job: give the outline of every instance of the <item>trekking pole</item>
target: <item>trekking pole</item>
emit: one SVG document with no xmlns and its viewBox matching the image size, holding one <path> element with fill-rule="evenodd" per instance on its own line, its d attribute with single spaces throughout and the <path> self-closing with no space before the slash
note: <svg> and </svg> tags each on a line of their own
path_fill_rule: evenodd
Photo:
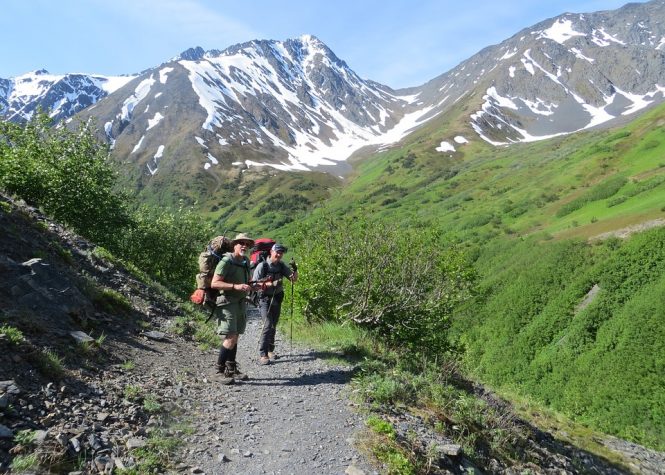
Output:
<svg viewBox="0 0 665 475">
<path fill-rule="evenodd" d="M 294 296 L 294 283 L 292 279 L 291 282 L 291 294 L 290 315 L 290 352 L 293 353 L 293 318 Z"/>
<path fill-rule="evenodd" d="M 293 276 L 292 274 L 291 283 L 291 292 L 290 315 L 290 348 L 291 354 L 293 351 L 293 321 L 294 299 L 294 287 Z M 297 266 L 295 260 L 292 258 L 290 262 L 290 266 L 293 273 L 297 272 Z"/>
</svg>

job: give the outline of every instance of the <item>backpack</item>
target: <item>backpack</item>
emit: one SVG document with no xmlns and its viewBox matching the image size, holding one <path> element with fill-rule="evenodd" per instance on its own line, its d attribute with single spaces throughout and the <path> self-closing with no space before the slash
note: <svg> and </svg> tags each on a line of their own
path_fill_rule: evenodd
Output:
<svg viewBox="0 0 665 475">
<path fill-rule="evenodd" d="M 261 262 L 266 261 L 270 254 L 271 247 L 277 242 L 270 238 L 261 238 L 256 240 L 251 252 L 250 259 L 250 268 L 253 272 L 255 269 Z"/>
<path fill-rule="evenodd" d="M 198 259 L 199 271 L 196 275 L 196 291 L 190 296 L 190 300 L 195 303 L 204 305 L 212 309 L 216 304 L 216 300 L 219 294 L 218 290 L 210 288 L 211 283 L 214 272 L 217 265 L 225 253 L 233 251 L 230 239 L 224 236 L 217 236 L 210 241 L 206 246 L 203 252 L 201 252 Z"/>
</svg>

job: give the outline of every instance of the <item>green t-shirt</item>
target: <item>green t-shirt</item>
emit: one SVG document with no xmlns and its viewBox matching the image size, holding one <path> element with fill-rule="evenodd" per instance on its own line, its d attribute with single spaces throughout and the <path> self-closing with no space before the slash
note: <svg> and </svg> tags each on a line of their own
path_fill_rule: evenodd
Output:
<svg viewBox="0 0 665 475">
<path fill-rule="evenodd" d="M 230 253 L 226 253 L 222 258 L 216 267 L 215 274 L 222 276 L 223 280 L 228 283 L 240 284 L 244 284 L 248 283 L 250 274 L 249 259 L 243 255 L 242 260 L 236 260 Z M 233 302 L 242 300 L 246 297 L 247 293 L 239 290 L 229 289 L 220 291 L 228 300 Z"/>
</svg>

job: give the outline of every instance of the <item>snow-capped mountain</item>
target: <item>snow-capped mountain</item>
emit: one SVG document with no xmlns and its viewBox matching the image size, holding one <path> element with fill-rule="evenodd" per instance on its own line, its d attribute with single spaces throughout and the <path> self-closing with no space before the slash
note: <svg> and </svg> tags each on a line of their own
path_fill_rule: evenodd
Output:
<svg viewBox="0 0 665 475">
<path fill-rule="evenodd" d="M 419 87 L 397 90 L 359 77 L 322 42 L 310 35 L 284 41 L 254 41 L 219 50 L 191 49 L 157 67 L 132 77 L 111 78 L 77 75 L 53 77 L 42 72 L 0 81 L 0 111 L 5 117 L 26 119 L 38 105 L 47 104 L 56 118 L 66 117 L 83 106 L 96 103 L 78 115 L 83 119 L 93 116 L 114 148 L 114 156 L 140 171 L 142 186 L 151 180 L 163 181 L 170 174 L 198 176 L 200 181 L 219 183 L 242 170 L 266 166 L 281 170 L 313 170 L 343 173 L 349 157 L 361 147 L 389 145 L 434 117 L 455 113 L 458 126 L 437 150 L 447 153 L 469 140 L 484 140 L 494 145 L 536 140 L 611 123 L 663 100 L 665 92 L 665 0 L 654 0 L 647 3 L 627 5 L 617 10 L 585 14 L 566 14 L 542 22 L 476 54 L 448 72 Z"/>
<path fill-rule="evenodd" d="M 415 125 L 410 96 L 399 95 L 388 87 L 359 77 L 323 43 L 313 36 L 305 36 L 284 41 L 254 41 L 234 46 L 222 51 L 193 48 L 159 67 L 145 72 L 117 93 L 107 98 L 86 113 L 95 117 L 116 149 L 144 165 L 147 172 L 153 175 L 174 156 L 191 156 L 202 170 L 233 166 L 243 168 L 268 165 L 281 170 L 327 169 L 345 161 L 358 147 L 390 141 Z"/>
<path fill-rule="evenodd" d="M 29 120 L 38 109 L 45 111 L 56 121 L 67 118 L 88 107 L 119 88 L 131 80 L 133 76 L 112 77 L 96 75 L 77 74 L 55 75 L 50 74 L 45 70 L 39 70 L 13 78 L 7 79 L 0 78 L 0 117 L 10 121 L 21 122 Z"/>
<path fill-rule="evenodd" d="M 539 140 L 613 122 L 663 100 L 665 93 L 665 0 L 656 0 L 648 3 L 626 5 L 618 10 L 584 14 L 565 14 L 523 30 L 500 44 L 486 48 L 452 70 L 418 88 L 420 100 L 439 113 L 447 111 L 458 101 L 468 101 L 474 110 L 468 115 L 469 123 L 481 138 L 494 144 Z"/>
</svg>

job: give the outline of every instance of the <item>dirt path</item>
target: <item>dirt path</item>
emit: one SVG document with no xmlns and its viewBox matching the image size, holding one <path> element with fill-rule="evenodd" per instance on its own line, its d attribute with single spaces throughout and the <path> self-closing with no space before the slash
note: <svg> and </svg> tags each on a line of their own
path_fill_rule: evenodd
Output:
<svg viewBox="0 0 665 475">
<path fill-rule="evenodd" d="M 238 358 L 242 371 L 249 375 L 250 380 L 223 387 L 214 372 L 217 351 L 202 352 L 188 348 L 177 342 L 155 344 L 160 347 L 161 362 L 142 368 L 144 385 L 155 385 L 163 400 L 168 399 L 184 410 L 193 434 L 185 436 L 185 452 L 177 470 L 182 472 L 214 474 L 236 473 L 249 474 L 313 474 L 376 473 L 353 445 L 353 437 L 363 428 L 362 417 L 351 409 L 347 384 L 351 377 L 351 368 L 331 365 L 320 359 L 314 351 L 294 346 L 291 351 L 289 342 L 277 337 L 277 348 L 280 358 L 268 366 L 258 366 L 257 340 L 261 330 L 261 321 L 256 311 L 250 311 L 247 331 L 240 339 Z"/>
</svg>

